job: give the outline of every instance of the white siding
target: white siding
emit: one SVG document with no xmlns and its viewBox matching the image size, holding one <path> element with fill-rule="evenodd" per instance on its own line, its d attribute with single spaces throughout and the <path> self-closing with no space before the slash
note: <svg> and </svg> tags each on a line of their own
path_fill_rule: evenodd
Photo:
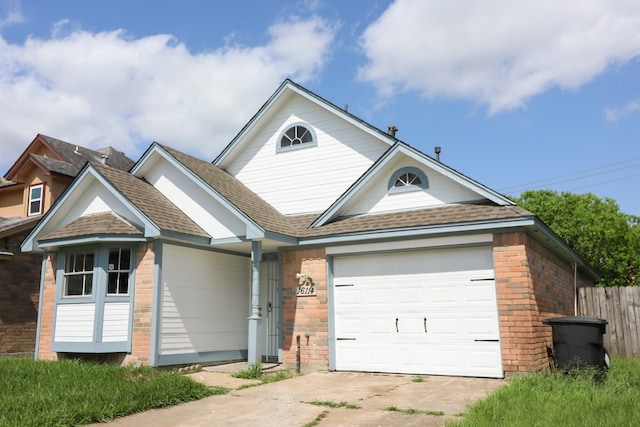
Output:
<svg viewBox="0 0 640 427">
<path fill-rule="evenodd" d="M 214 351 L 246 349 L 248 344 L 248 321 L 250 298 L 250 262 L 248 258 L 169 245 L 164 245 L 163 250 L 162 297 L 160 343 L 160 354 L 175 354 Z"/>
<path fill-rule="evenodd" d="M 111 303 L 107 302 L 104 306 L 104 314 L 103 323 L 102 342 L 112 342 L 127 341 L 129 333 L 129 320 L 130 306 L 128 302 Z"/>
<path fill-rule="evenodd" d="M 296 96 L 280 111 L 274 117 L 245 149 L 226 169 L 239 179 L 252 190 L 284 214 L 298 214 L 323 211 L 332 203 L 387 149 L 388 145 L 305 99 Z M 317 146 L 283 152 L 275 152 L 282 132 L 292 124 L 300 122 L 308 124 L 315 132 L 318 142 Z"/>
<path fill-rule="evenodd" d="M 214 199 L 188 177 L 164 159 L 160 159 L 154 164 L 151 170 L 146 171 L 144 178 L 148 181 L 177 206 L 202 228 L 214 238 L 225 238 L 246 235 L 246 225 L 233 213 Z"/>
<path fill-rule="evenodd" d="M 353 215 L 417 209 L 478 200 L 483 197 L 430 168 L 404 156 L 400 155 L 397 159 L 391 162 L 382 170 L 374 176 L 370 183 L 359 191 L 341 210 L 340 215 Z M 389 180 L 395 172 L 404 167 L 415 167 L 424 172 L 427 177 L 429 186 L 427 189 L 417 191 L 401 192 L 389 194 L 388 188 Z"/>
<path fill-rule="evenodd" d="M 82 303 L 80 304 L 57 304 L 55 332 L 54 342 L 93 342 L 95 303 Z"/>
</svg>

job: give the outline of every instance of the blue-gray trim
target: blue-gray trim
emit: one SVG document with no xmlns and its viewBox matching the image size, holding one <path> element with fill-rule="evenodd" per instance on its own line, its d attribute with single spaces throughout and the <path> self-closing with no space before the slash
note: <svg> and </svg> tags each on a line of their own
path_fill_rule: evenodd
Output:
<svg viewBox="0 0 640 427">
<path fill-rule="evenodd" d="M 160 314 L 162 299 L 162 268 L 163 246 L 163 242 L 159 241 L 154 241 L 154 269 L 152 310 L 151 317 L 151 331 L 150 354 L 150 366 L 158 366 L 159 360 L 160 324 Z"/>
<path fill-rule="evenodd" d="M 105 353 L 126 352 L 130 352 L 130 341 L 123 341 L 121 342 L 52 342 L 52 351 L 56 352 L 75 353 Z"/>
<path fill-rule="evenodd" d="M 285 153 L 290 151 L 294 151 L 302 149 L 315 147 L 318 145 L 318 141 L 317 136 L 313 127 L 309 124 L 305 122 L 301 121 L 297 121 L 289 124 L 287 126 L 279 135 L 276 141 L 276 154 Z M 284 147 L 281 146 L 281 142 L 282 138 L 288 130 L 295 126 L 302 127 L 311 133 L 312 138 L 311 142 L 297 144 Z"/>
<path fill-rule="evenodd" d="M 335 258 L 331 255 L 326 255 L 327 269 L 327 299 L 328 321 L 328 335 L 329 355 L 328 353 L 329 361 L 328 365 L 329 370 L 336 370 L 336 359 L 335 336 L 336 338 L 335 329 L 335 305 L 334 282 L 333 263 Z"/>
<path fill-rule="evenodd" d="M 40 248 L 48 250 L 65 248 L 71 246 L 103 244 L 126 243 L 146 242 L 148 239 L 142 236 L 112 235 L 89 235 L 87 236 L 83 236 L 71 238 L 54 239 L 46 240 L 40 240 L 38 244 Z"/>
<path fill-rule="evenodd" d="M 262 258 L 262 242 L 258 240 L 252 241 L 251 254 L 252 269 L 251 274 L 251 312 L 248 321 L 248 365 L 254 365 L 259 364 L 261 360 L 259 336 L 262 318 L 260 314 L 260 269 Z"/>
<path fill-rule="evenodd" d="M 415 167 L 404 167 L 395 171 L 391 176 L 389 180 L 387 189 L 389 193 L 397 193 L 409 191 L 413 191 L 423 189 L 429 189 L 429 184 L 427 176 L 423 171 Z M 400 176 L 409 173 L 416 175 L 421 181 L 421 183 L 417 185 L 409 185 L 401 187 L 395 187 L 395 183 Z"/>
<path fill-rule="evenodd" d="M 40 340 L 41 335 L 42 319 L 43 303 L 44 289 L 46 273 L 46 266 L 49 253 L 44 251 L 41 265 L 40 286 L 38 302 L 37 324 L 36 333 L 36 339 L 34 353 L 34 359 L 37 360 L 39 356 Z"/>
<path fill-rule="evenodd" d="M 283 249 L 279 247 L 277 251 L 277 261 L 278 289 L 278 302 L 279 306 L 278 321 L 278 363 L 284 363 L 284 327 L 283 320 L 284 318 L 283 313 L 284 309 L 283 286 L 283 274 L 282 255 Z"/>
<path fill-rule="evenodd" d="M 187 353 L 162 355 L 158 355 L 157 360 L 157 366 L 165 366 L 189 364 L 215 362 L 230 361 L 247 360 L 248 350 L 244 349 L 240 349 L 238 350 L 227 350 L 203 352 Z"/>
</svg>

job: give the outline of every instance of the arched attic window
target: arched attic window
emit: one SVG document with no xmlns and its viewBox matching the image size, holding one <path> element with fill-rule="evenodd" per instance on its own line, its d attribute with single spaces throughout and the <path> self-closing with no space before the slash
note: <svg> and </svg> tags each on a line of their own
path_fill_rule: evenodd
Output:
<svg viewBox="0 0 640 427">
<path fill-rule="evenodd" d="M 388 192 L 392 193 L 422 190 L 429 188 L 428 181 L 426 174 L 418 168 L 412 167 L 406 167 L 398 170 L 392 174 L 388 184 Z"/>
<path fill-rule="evenodd" d="M 317 139 L 312 129 L 309 125 L 302 123 L 295 123 L 297 124 L 290 125 L 280 136 L 277 147 L 277 151 L 286 151 L 310 147 L 317 145 Z"/>
</svg>

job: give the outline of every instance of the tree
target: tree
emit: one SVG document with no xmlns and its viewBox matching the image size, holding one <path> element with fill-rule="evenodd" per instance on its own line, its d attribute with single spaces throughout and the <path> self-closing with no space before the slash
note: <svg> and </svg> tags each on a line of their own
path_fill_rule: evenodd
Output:
<svg viewBox="0 0 640 427">
<path fill-rule="evenodd" d="M 621 213 L 617 203 L 611 198 L 602 199 L 590 193 L 578 194 L 567 192 L 558 193 L 550 190 L 528 190 L 514 200 L 519 205 L 535 214 L 596 270 L 601 276 L 601 284 L 607 286 L 622 286 L 639 284 L 637 276 L 640 266 L 640 217 Z"/>
</svg>

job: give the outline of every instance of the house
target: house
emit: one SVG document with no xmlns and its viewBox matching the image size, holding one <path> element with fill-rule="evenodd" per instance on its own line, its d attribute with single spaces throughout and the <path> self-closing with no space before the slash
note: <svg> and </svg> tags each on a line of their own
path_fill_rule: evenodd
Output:
<svg viewBox="0 0 640 427">
<path fill-rule="evenodd" d="M 370 125 L 287 79 L 211 164 L 161 144 L 153 143 L 128 173 L 100 164 L 87 164 L 63 196 L 23 242 L 22 250 L 44 254 L 36 358 L 49 360 L 85 354 L 117 361 L 155 366 L 247 360 L 250 365 L 266 360 L 313 369 L 498 377 L 514 372 L 540 370 L 548 365 L 549 328 L 540 323 L 546 317 L 573 313 L 577 286 L 592 286 L 599 276 L 539 219 L 498 193 Z"/>
<path fill-rule="evenodd" d="M 126 170 L 130 169 L 134 162 L 119 152 L 110 147 L 97 151 L 74 145 L 43 135 L 37 135 L 34 139 L 0 180 L 0 354 L 33 353 L 35 347 L 38 295 L 42 258 L 39 254 L 20 253 L 20 244 L 27 235 L 82 168 L 87 161 L 104 162 L 115 168 Z"/>
</svg>

